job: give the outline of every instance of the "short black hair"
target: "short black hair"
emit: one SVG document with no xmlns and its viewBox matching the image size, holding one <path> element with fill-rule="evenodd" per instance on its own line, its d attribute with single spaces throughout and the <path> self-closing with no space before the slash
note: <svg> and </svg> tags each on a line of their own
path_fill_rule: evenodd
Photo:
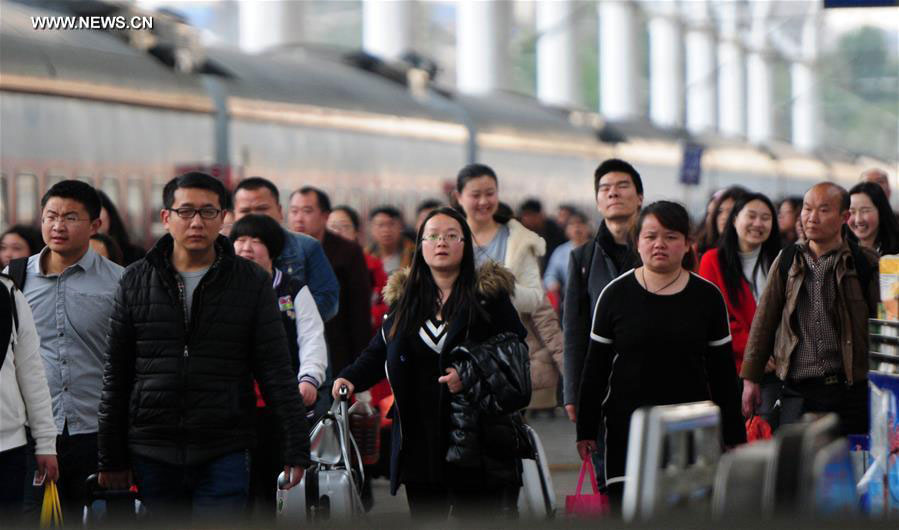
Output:
<svg viewBox="0 0 899 530">
<path fill-rule="evenodd" d="M 607 174 L 613 172 L 619 172 L 629 174 L 638 194 L 643 195 L 643 185 L 641 177 L 635 168 L 629 163 L 621 159 L 613 158 L 604 161 L 598 166 L 594 173 L 595 193 L 598 193 L 601 178 Z"/>
<path fill-rule="evenodd" d="M 351 207 L 347 205 L 339 205 L 334 207 L 332 211 L 343 211 L 349 218 L 354 227 L 357 232 L 360 230 L 361 222 L 360 217 L 357 211 Z"/>
<path fill-rule="evenodd" d="M 285 235 L 283 230 L 277 221 L 266 215 L 258 214 L 250 214 L 244 216 L 233 224 L 229 236 L 229 238 L 232 244 L 241 237 L 245 237 L 258 238 L 265 245 L 268 251 L 270 259 L 274 260 L 278 258 L 283 250 L 285 242 Z"/>
<path fill-rule="evenodd" d="M 691 223 L 689 214 L 684 206 L 676 202 L 671 201 L 661 200 L 653 203 L 643 209 L 640 213 L 636 227 L 635 234 L 638 239 L 645 219 L 651 215 L 655 217 L 662 226 L 669 230 L 675 231 L 684 235 L 685 239 L 689 242 L 691 238 Z M 695 269 L 696 257 L 691 245 L 688 245 L 688 249 L 682 260 L 682 267 L 688 270 Z"/>
<path fill-rule="evenodd" d="M 74 200 L 82 204 L 86 209 L 91 221 L 98 219 L 101 211 L 101 200 L 95 188 L 89 184 L 79 180 L 63 180 L 53 185 L 43 196 L 40 203 L 42 211 L 50 199 L 55 197 Z"/>
<path fill-rule="evenodd" d="M 163 202 L 164 208 L 170 208 L 174 205 L 175 196 L 176 189 L 189 188 L 202 189 L 214 192 L 218 196 L 219 202 L 219 208 L 224 209 L 229 204 L 228 199 L 228 193 L 223 183 L 219 180 L 206 173 L 193 171 L 180 175 L 170 180 L 165 186 L 163 190 Z"/>
<path fill-rule="evenodd" d="M 541 201 L 536 198 L 532 197 L 524 200 L 521 204 L 519 208 L 519 214 L 528 213 L 534 213 L 538 214 L 543 211 L 543 207 Z"/>
<path fill-rule="evenodd" d="M 426 199 L 419 203 L 416 209 L 416 217 L 422 213 L 423 211 L 436 209 L 441 207 L 444 205 L 441 201 L 434 199 Z"/>
<path fill-rule="evenodd" d="M 402 214 L 396 207 L 388 205 L 382 205 L 375 208 L 370 212 L 369 216 L 369 220 L 373 220 L 376 215 L 380 214 L 384 214 L 403 223 L 403 218 Z"/>
<path fill-rule="evenodd" d="M 262 177 L 256 176 L 252 176 L 244 179 L 240 181 L 233 191 L 235 195 L 239 190 L 244 189 L 252 191 L 264 188 L 268 189 L 274 197 L 276 201 L 280 203 L 280 194 L 278 188 L 270 181 Z"/>
<path fill-rule="evenodd" d="M 457 192 L 461 193 L 468 182 L 473 179 L 487 176 L 493 179 L 498 185 L 498 179 L 496 174 L 492 168 L 484 164 L 474 163 L 464 166 L 458 173 L 456 186 Z"/>
<path fill-rule="evenodd" d="M 321 212 L 329 213 L 332 211 L 330 197 L 322 190 L 312 186 L 303 186 L 291 194 L 291 198 L 297 194 L 303 195 L 312 194 L 316 194 L 317 204 Z"/>
</svg>

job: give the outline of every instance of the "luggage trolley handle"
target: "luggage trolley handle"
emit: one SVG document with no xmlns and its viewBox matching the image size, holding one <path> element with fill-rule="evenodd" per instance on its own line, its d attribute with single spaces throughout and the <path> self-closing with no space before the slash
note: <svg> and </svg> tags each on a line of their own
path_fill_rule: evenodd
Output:
<svg viewBox="0 0 899 530">
<path fill-rule="evenodd" d="M 351 447 L 357 458 L 358 464 L 358 469 L 360 481 L 364 481 L 364 471 L 362 465 L 362 456 L 357 444 L 351 435 L 349 425 L 348 400 L 349 402 L 349 388 L 345 385 L 341 385 L 338 391 L 338 402 L 339 418 L 337 422 L 341 440 L 341 451 L 347 470 L 352 470 L 354 467 L 350 458 Z"/>
</svg>

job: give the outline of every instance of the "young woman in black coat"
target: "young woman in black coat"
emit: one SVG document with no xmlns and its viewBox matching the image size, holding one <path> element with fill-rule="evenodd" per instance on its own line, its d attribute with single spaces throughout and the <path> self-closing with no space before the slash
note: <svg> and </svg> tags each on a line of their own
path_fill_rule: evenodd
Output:
<svg viewBox="0 0 899 530">
<path fill-rule="evenodd" d="M 368 389 L 386 375 L 395 395 L 390 472 L 392 495 L 403 483 L 413 518 L 506 513 L 513 512 L 520 482 L 520 455 L 516 455 L 518 410 L 526 406 L 530 397 L 524 329 L 510 300 L 514 287 L 514 277 L 506 269 L 494 264 L 475 270 L 471 233 L 463 217 L 449 207 L 432 210 L 419 229 L 415 254 L 410 268 L 393 273 L 384 292 L 391 309 L 380 330 L 353 364 L 343 370 L 333 384 L 334 397 L 342 384 L 352 392 Z M 526 381 L 511 380 L 499 389 L 476 378 L 481 365 L 458 361 L 461 352 L 473 351 L 506 332 L 507 346 L 524 352 L 516 367 Z M 486 400 L 494 403 L 502 397 L 497 394 L 514 394 L 513 403 L 487 413 Z M 496 395 L 482 395 L 488 385 Z M 459 404 L 472 403 L 465 414 Z"/>
</svg>

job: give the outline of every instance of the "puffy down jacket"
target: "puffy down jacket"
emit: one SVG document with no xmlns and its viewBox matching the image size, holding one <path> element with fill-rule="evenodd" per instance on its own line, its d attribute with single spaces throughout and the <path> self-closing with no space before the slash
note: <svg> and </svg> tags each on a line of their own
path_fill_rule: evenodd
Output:
<svg viewBox="0 0 899 530">
<path fill-rule="evenodd" d="M 527 406 L 531 397 L 531 380 L 529 366 L 528 349 L 514 333 L 503 333 L 478 344 L 458 346 L 450 353 L 450 364 L 458 371 L 463 390 L 450 397 L 450 443 L 447 453 L 447 462 L 469 467 L 480 466 L 480 455 L 492 453 L 481 448 L 481 440 L 490 441 L 493 445 L 502 444 L 503 453 L 524 457 L 529 454 L 530 444 L 526 443 L 526 438 L 519 436 L 520 410 Z"/>
<path fill-rule="evenodd" d="M 176 465 L 195 465 L 255 445 L 255 413 L 254 378 L 258 381 L 263 397 L 275 413 L 283 430 L 284 464 L 309 465 L 308 427 L 288 354 L 288 346 L 269 276 L 256 264 L 234 255 L 232 245 L 222 236 L 216 241 L 217 259 L 195 290 L 190 315 L 186 318 L 182 283 L 170 262 L 174 240 L 166 234 L 144 258 L 129 267 L 121 278 L 110 323 L 108 354 L 99 413 L 98 452 L 100 470 L 128 470 L 130 453 Z"/>
</svg>

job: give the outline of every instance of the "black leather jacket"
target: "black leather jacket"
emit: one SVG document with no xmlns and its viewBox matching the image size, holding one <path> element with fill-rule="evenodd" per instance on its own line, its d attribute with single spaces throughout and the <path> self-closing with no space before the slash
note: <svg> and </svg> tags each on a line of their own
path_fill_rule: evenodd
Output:
<svg viewBox="0 0 899 530">
<path fill-rule="evenodd" d="M 450 354 L 450 364 L 458 371 L 463 390 L 450 396 L 450 443 L 447 453 L 447 461 L 465 467 L 478 467 L 484 455 L 488 458 L 510 455 L 529 457 L 532 449 L 521 429 L 520 410 L 528 406 L 531 398 L 531 382 L 529 364 L 528 348 L 515 334 L 506 332 L 477 344 L 456 347 Z"/>
<path fill-rule="evenodd" d="M 265 401 L 276 414 L 283 429 L 284 464 L 309 465 L 309 431 L 288 354 L 285 334 L 269 276 L 256 264 L 234 255 L 232 244 L 220 236 L 216 242 L 217 259 L 195 290 L 189 322 L 186 317 L 182 283 L 170 262 L 173 239 L 166 234 L 144 258 L 127 268 L 120 282 L 110 323 L 109 342 L 99 414 L 98 450 L 99 470 L 128 470 L 130 453 L 176 465 L 195 465 L 255 445 L 255 414 L 254 377 L 258 382 Z"/>
</svg>

